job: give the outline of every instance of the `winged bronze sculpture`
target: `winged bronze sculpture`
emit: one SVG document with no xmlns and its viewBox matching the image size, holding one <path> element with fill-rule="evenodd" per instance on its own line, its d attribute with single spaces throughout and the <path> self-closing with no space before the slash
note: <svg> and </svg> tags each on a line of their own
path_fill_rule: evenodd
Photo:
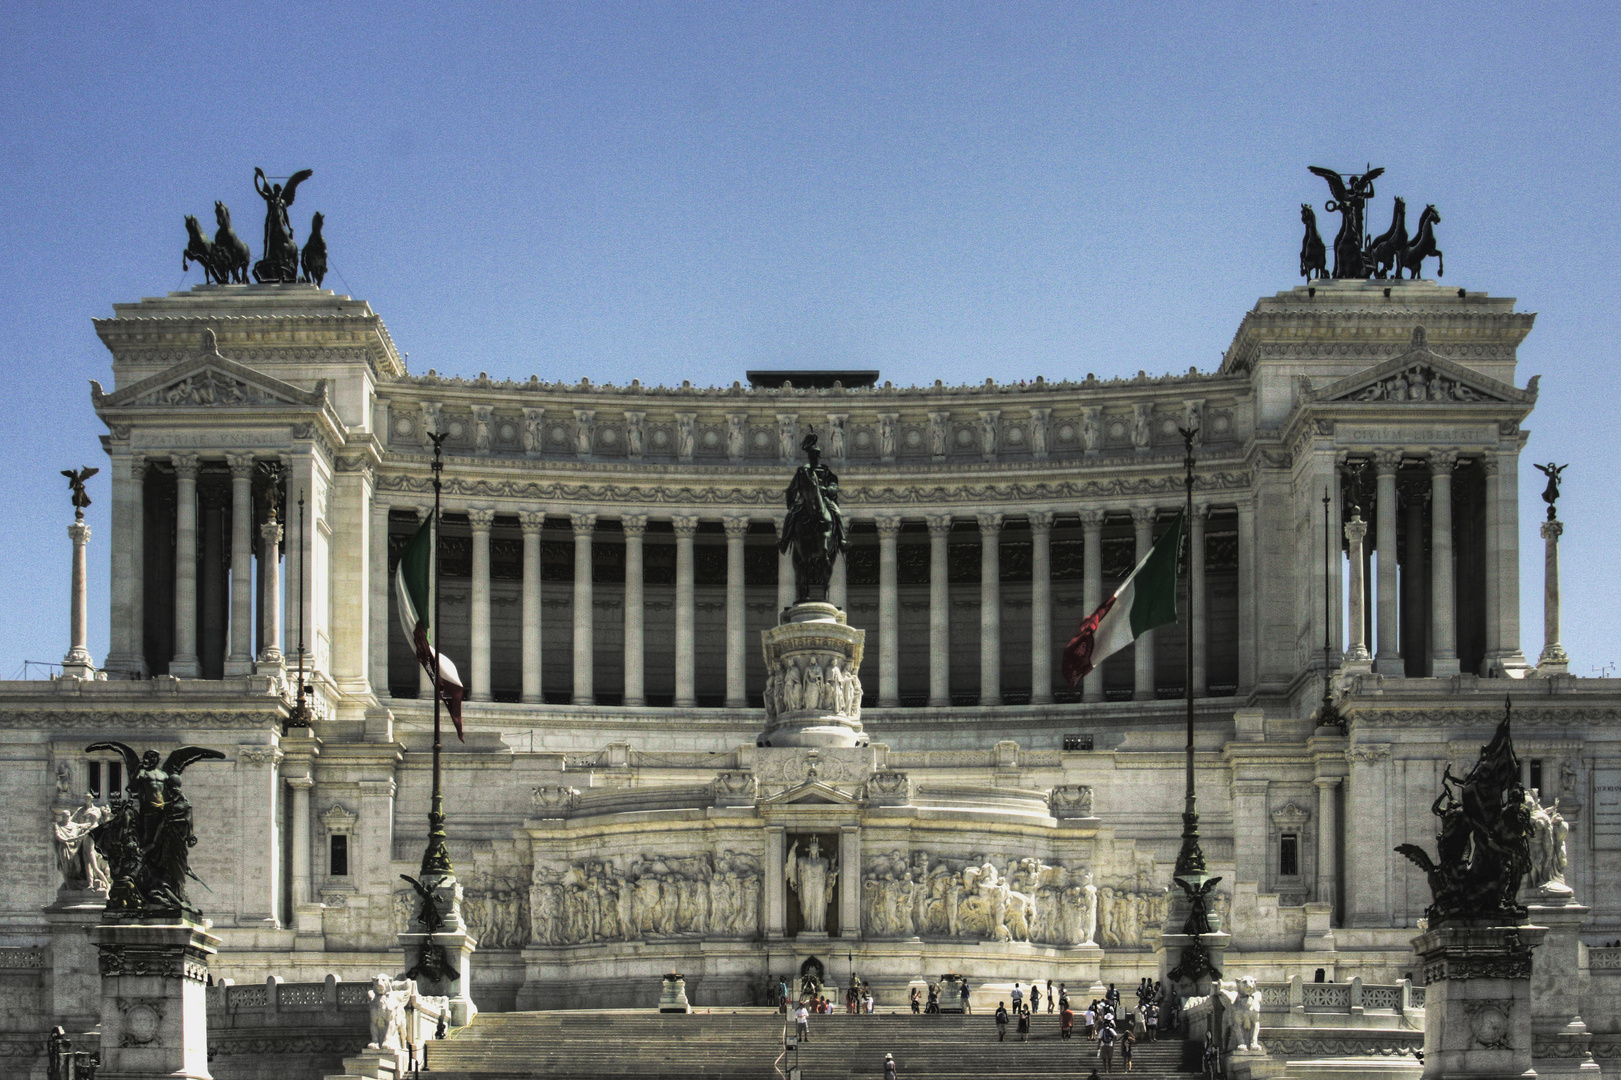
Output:
<svg viewBox="0 0 1621 1080">
<path fill-rule="evenodd" d="M 263 235 L 262 258 L 253 268 L 254 279 L 261 283 L 289 283 L 297 281 L 299 273 L 299 250 L 287 211 L 294 202 L 298 186 L 314 173 L 309 169 L 299 170 L 286 179 L 286 184 L 272 183 L 261 168 L 256 168 L 254 178 L 255 188 L 266 204 L 266 216 Z"/>
<path fill-rule="evenodd" d="M 189 868 L 189 851 L 197 843 L 193 828 L 193 808 L 182 792 L 181 773 L 197 761 L 227 759 L 223 752 L 199 746 L 181 746 L 163 758 L 153 749 L 140 754 L 123 743 L 109 740 L 86 746 L 86 753 L 114 751 L 123 757 L 128 780 L 124 793 L 111 793 L 109 812 L 91 834 L 96 848 L 107 860 L 112 881 L 106 909 L 110 913 L 156 917 L 201 917 L 186 895 L 186 878 L 203 883 Z"/>
<path fill-rule="evenodd" d="M 99 472 L 99 467 L 84 467 L 78 470 L 62 470 L 61 474 L 67 478 L 71 492 L 72 505 L 76 508 L 76 519 L 83 520 L 83 510 L 90 505 L 92 501 L 85 490 L 85 480 Z"/>
</svg>

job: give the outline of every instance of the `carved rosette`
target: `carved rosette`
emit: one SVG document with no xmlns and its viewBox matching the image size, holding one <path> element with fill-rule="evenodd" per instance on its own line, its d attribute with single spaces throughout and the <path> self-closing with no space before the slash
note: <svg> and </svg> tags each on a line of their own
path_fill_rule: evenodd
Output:
<svg viewBox="0 0 1621 1080">
<path fill-rule="evenodd" d="M 789 608 L 787 621 L 762 633 L 767 679 L 764 698 L 767 726 L 756 741 L 761 746 L 856 746 L 868 743 L 860 719 L 862 688 L 858 673 L 863 654 L 865 631 L 848 626 L 844 613 L 828 603 L 808 602 Z"/>
</svg>

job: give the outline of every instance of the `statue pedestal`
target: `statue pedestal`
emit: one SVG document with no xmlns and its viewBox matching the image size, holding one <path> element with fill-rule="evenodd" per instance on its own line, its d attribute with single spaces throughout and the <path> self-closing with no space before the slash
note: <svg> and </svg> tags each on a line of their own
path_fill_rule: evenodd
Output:
<svg viewBox="0 0 1621 1080">
<path fill-rule="evenodd" d="M 56 902 L 43 909 L 43 917 L 50 928 L 51 938 L 50 1009 L 55 1022 L 72 1035 L 93 1029 L 100 1021 L 101 984 L 97 962 L 97 949 L 90 939 L 89 930 L 103 922 L 106 894 L 96 890 L 77 890 L 65 886 L 59 889 Z"/>
<path fill-rule="evenodd" d="M 680 975 L 672 973 L 663 977 L 659 1007 L 659 1013 L 690 1013 L 690 1005 L 686 994 L 684 978 Z"/>
<path fill-rule="evenodd" d="M 396 938 L 403 951 L 406 977 L 415 979 L 421 996 L 441 996 L 448 999 L 449 1009 L 447 1024 L 452 1027 L 466 1026 L 479 1011 L 471 998 L 471 975 L 470 960 L 477 947 L 477 942 L 468 932 L 461 912 L 462 888 L 452 875 L 439 878 L 433 890 L 434 902 L 444 921 L 442 928 L 431 935 L 419 930 L 400 933 Z M 442 949 L 452 978 L 437 980 L 430 977 L 421 969 L 423 956 L 431 944 Z"/>
<path fill-rule="evenodd" d="M 862 688 L 857 674 L 863 654 L 865 632 L 847 625 L 845 613 L 827 602 L 805 602 L 789 608 L 782 623 L 761 633 L 767 673 L 765 700 L 767 727 L 757 738 L 758 746 L 785 747 L 855 747 L 869 743 L 860 721 Z"/>
<path fill-rule="evenodd" d="M 1514 1080 L 1538 1075 L 1532 1070 L 1532 1014 L 1531 999 L 1532 949 L 1542 942 L 1547 929 L 1539 926 L 1447 926 L 1429 930 L 1413 940 L 1413 948 L 1423 962 L 1426 985 L 1424 1058 L 1424 1080 L 1463 1077 Z"/>
<path fill-rule="evenodd" d="M 1589 986 L 1589 974 L 1584 964 L 1578 931 L 1588 921 L 1589 907 L 1576 903 L 1569 889 L 1560 884 L 1561 892 L 1531 890 L 1528 907 L 1530 921 L 1548 930 L 1533 959 L 1530 990 L 1532 1023 L 1533 1064 L 1540 1077 L 1596 1078 L 1601 1075 L 1600 1067 L 1592 1056 L 1589 1047 L 1592 1037 L 1580 1015 Z"/>
<path fill-rule="evenodd" d="M 205 993 L 209 958 L 216 953 L 219 940 L 191 922 L 133 922 L 96 924 L 89 936 L 100 952 L 101 994 L 100 1009 L 102 1066 L 96 1075 L 105 1080 L 213 1080 L 208 1068 Z"/>
</svg>

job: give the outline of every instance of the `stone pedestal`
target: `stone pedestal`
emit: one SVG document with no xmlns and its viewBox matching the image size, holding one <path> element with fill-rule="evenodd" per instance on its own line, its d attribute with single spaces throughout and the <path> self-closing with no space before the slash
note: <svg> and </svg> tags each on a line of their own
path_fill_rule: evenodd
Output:
<svg viewBox="0 0 1621 1080">
<path fill-rule="evenodd" d="M 468 932 L 462 913 L 462 888 L 452 875 L 439 879 L 433 890 L 434 901 L 444 921 L 442 928 L 431 935 L 417 929 L 398 934 L 397 941 L 404 954 L 404 969 L 408 977 L 415 979 L 422 996 L 441 996 L 448 999 L 449 1013 L 447 1024 L 452 1027 L 466 1026 L 478 1012 L 471 996 L 471 958 L 478 944 Z M 443 950 L 449 970 L 455 973 L 453 978 L 442 980 L 430 979 L 421 969 L 423 954 L 432 944 Z M 420 922 L 412 922 L 413 927 L 420 927 Z"/>
<path fill-rule="evenodd" d="M 216 953 L 219 940 L 192 922 L 148 923 L 102 923 L 91 928 L 90 939 L 98 949 L 101 980 L 100 1020 L 102 1065 L 97 1075 L 103 1080 L 213 1080 L 208 1068 L 205 992 L 209 958 Z"/>
<path fill-rule="evenodd" d="M 690 1013 L 690 1006 L 686 993 L 684 976 L 674 973 L 663 976 L 659 1006 L 660 1013 Z"/>
<path fill-rule="evenodd" d="M 377 1049 L 367 1048 L 343 1059 L 343 1074 L 327 1074 L 324 1080 L 394 1080 L 398 1077 L 404 1077 L 407 1071 L 401 1054 L 391 1049 Z"/>
<path fill-rule="evenodd" d="M 1533 1077 L 1531 984 L 1533 948 L 1542 943 L 1547 928 L 1530 925 L 1478 927 L 1445 926 L 1427 931 L 1412 942 L 1423 964 L 1426 983 L 1424 1061 L 1424 1080 L 1466 1077 L 1505 1080 Z"/>
<path fill-rule="evenodd" d="M 1587 921 L 1590 909 L 1576 902 L 1568 890 L 1562 894 L 1540 894 L 1533 892 L 1527 905 L 1531 922 L 1548 930 L 1532 961 L 1531 990 L 1533 1065 L 1540 1077 L 1590 1078 L 1596 1080 L 1602 1073 L 1589 1048 L 1592 1037 L 1580 1015 L 1589 987 L 1589 976 L 1579 936 L 1580 929 Z"/>
<path fill-rule="evenodd" d="M 58 890 L 57 900 L 42 911 L 51 933 L 49 1007 L 57 1023 L 70 1033 L 90 1030 L 100 1022 L 101 980 L 98 971 L 97 950 L 89 931 L 103 921 L 106 895 L 98 890 L 76 890 L 65 886 Z"/>
<path fill-rule="evenodd" d="M 865 631 L 847 625 L 845 613 L 827 602 L 805 602 L 787 609 L 782 623 L 763 632 L 762 638 L 767 677 L 765 692 L 766 729 L 757 737 L 757 745 L 776 747 L 850 747 L 868 744 L 860 719 L 862 687 L 857 673 L 863 656 Z"/>
</svg>

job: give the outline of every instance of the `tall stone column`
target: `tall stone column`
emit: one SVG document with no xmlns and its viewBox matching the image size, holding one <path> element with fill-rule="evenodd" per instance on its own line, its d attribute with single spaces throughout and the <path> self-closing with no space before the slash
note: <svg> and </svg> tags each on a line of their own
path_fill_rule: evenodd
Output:
<svg viewBox="0 0 1621 1080">
<path fill-rule="evenodd" d="M 1541 523 L 1540 532 L 1545 542 L 1545 588 L 1544 611 L 1545 644 L 1537 664 L 1537 675 L 1568 674 L 1569 659 L 1561 643 L 1561 623 L 1558 543 L 1563 530 L 1563 523 L 1551 518 Z M 83 559 L 81 547 L 79 558 Z"/>
<path fill-rule="evenodd" d="M 519 515 L 522 533 L 523 555 L 521 594 L 521 701 L 527 703 L 543 702 L 542 669 L 542 533 L 545 517 L 544 510 L 523 510 Z"/>
<path fill-rule="evenodd" d="M 1520 647 L 1519 604 L 1518 449 L 1501 450 L 1488 458 L 1497 465 L 1494 481 L 1492 471 L 1488 470 L 1488 531 L 1497 537 L 1492 562 L 1496 567 L 1495 581 L 1491 581 L 1495 610 L 1488 626 L 1488 644 L 1495 631 L 1496 648 L 1487 655 L 1496 669 L 1521 672 L 1528 666 Z"/>
<path fill-rule="evenodd" d="M 1190 589 L 1193 600 L 1190 616 L 1190 647 L 1192 651 L 1192 678 L 1194 695 L 1202 697 L 1208 693 L 1208 608 L 1206 588 L 1206 524 L 1209 507 L 1196 505 L 1190 525 L 1189 542 L 1189 561 Z"/>
<path fill-rule="evenodd" d="M 782 613 L 794 604 L 796 593 L 794 571 L 790 554 L 780 548 L 785 519 L 779 515 L 774 521 L 778 544 L 777 601 L 778 621 L 781 621 Z"/>
<path fill-rule="evenodd" d="M 76 520 L 67 527 L 73 549 L 72 556 L 70 609 L 70 646 L 63 663 L 64 678 L 94 679 L 96 675 L 95 665 L 87 646 L 88 609 L 86 548 L 91 532 L 79 509 L 76 513 Z"/>
<path fill-rule="evenodd" d="M 879 539 L 879 707 L 894 707 L 899 705 L 899 609 L 898 586 L 898 538 L 902 523 L 900 515 L 880 515 L 876 522 Z"/>
<path fill-rule="evenodd" d="M 1032 641 L 1031 672 L 1031 704 L 1045 704 L 1053 702 L 1052 677 L 1052 644 L 1051 639 L 1052 611 L 1050 537 L 1055 515 L 1050 511 L 1031 511 L 1028 515 L 1032 538 L 1032 576 L 1031 599 Z M 1045 413 L 1051 410 L 1031 410 Z"/>
<path fill-rule="evenodd" d="M 951 702 L 950 687 L 950 655 L 948 542 L 952 522 L 950 514 L 930 514 L 927 519 L 931 541 L 929 627 L 929 664 L 930 682 L 929 703 L 931 707 L 949 706 Z"/>
<path fill-rule="evenodd" d="M 1365 600 L 1366 596 L 1364 544 L 1368 526 L 1362 519 L 1359 506 L 1353 506 L 1352 516 L 1343 527 L 1348 547 L 1349 580 L 1348 585 L 1348 611 L 1349 639 L 1344 658 L 1344 669 L 1347 674 L 1357 671 L 1371 671 L 1371 657 L 1366 642 L 1366 627 Z"/>
<path fill-rule="evenodd" d="M 621 521 L 625 536 L 625 565 L 624 678 L 623 704 L 627 706 L 645 706 L 644 628 L 645 624 L 644 574 L 644 539 L 647 523 L 646 515 L 632 514 L 622 516 Z"/>
<path fill-rule="evenodd" d="M 743 708 L 747 706 L 745 666 L 746 634 L 745 581 L 745 544 L 749 526 L 748 517 L 739 515 L 727 515 L 723 522 L 727 540 L 726 617 L 726 664 L 725 671 L 726 691 L 725 708 Z"/>
<path fill-rule="evenodd" d="M 1429 606 L 1432 598 L 1425 559 L 1424 508 L 1429 499 L 1431 486 L 1421 477 L 1407 477 L 1398 485 L 1405 517 L 1406 551 L 1402 562 L 1401 643 L 1404 662 L 1410 666 L 1409 674 L 1419 678 L 1428 674 L 1426 658 L 1429 654 Z"/>
<path fill-rule="evenodd" d="M 574 544 L 573 621 L 573 690 L 572 703 L 576 705 L 591 705 L 595 703 L 594 680 L 594 634 L 592 545 L 596 517 L 595 513 L 570 513 Z"/>
<path fill-rule="evenodd" d="M 696 706 L 695 681 L 695 640 L 694 539 L 698 524 L 697 515 L 678 515 L 671 520 L 676 538 L 675 637 L 675 691 L 674 704 L 679 707 Z"/>
<path fill-rule="evenodd" d="M 980 636 L 980 705 L 1000 705 L 1002 701 L 1000 677 L 1001 673 L 1001 622 L 999 541 L 1004 519 L 1001 513 L 980 513 L 976 515 L 981 539 Z"/>
<path fill-rule="evenodd" d="M 1342 778 L 1335 776 L 1319 776 L 1314 780 L 1318 790 L 1318 803 L 1316 849 L 1316 877 L 1315 900 L 1319 903 L 1337 904 L 1337 840 L 1339 832 L 1338 820 L 1337 793 Z"/>
<path fill-rule="evenodd" d="M 1377 480 L 1377 532 L 1376 549 L 1378 557 L 1376 614 L 1377 620 L 1377 644 L 1375 671 L 1381 674 L 1402 676 L 1405 670 L 1400 650 L 1399 634 L 1397 534 L 1398 510 L 1396 476 L 1401 460 L 1401 451 L 1379 451 L 1375 456 Z"/>
<path fill-rule="evenodd" d="M 1238 557 L 1238 618 L 1239 696 L 1245 695 L 1254 687 L 1257 679 L 1257 656 L 1256 565 L 1255 508 L 1252 500 L 1244 499 L 1238 503 L 1237 537 Z"/>
<path fill-rule="evenodd" d="M 262 646 L 258 659 L 260 673 L 278 675 L 284 672 L 284 659 L 281 647 L 282 639 L 280 569 L 280 548 L 283 530 L 272 505 L 267 521 L 261 525 L 261 564 L 263 572 L 263 592 L 261 600 Z"/>
<path fill-rule="evenodd" d="M 1079 515 L 1083 530 L 1083 589 L 1082 618 L 1094 611 L 1102 602 L 1102 534 L 1103 512 L 1095 509 L 1081 510 Z M 1084 702 L 1100 702 L 1104 700 L 1104 685 L 1103 672 L 1101 666 L 1083 679 L 1082 696 Z"/>
<path fill-rule="evenodd" d="M 197 647 L 197 455 L 186 453 L 172 455 L 177 481 L 175 572 L 175 653 L 170 665 L 170 674 L 180 678 L 199 678 L 201 673 Z"/>
<path fill-rule="evenodd" d="M 371 507 L 372 518 L 369 539 L 371 546 L 368 590 L 370 595 L 369 608 L 370 632 L 368 638 L 370 652 L 369 663 L 371 691 L 377 695 L 390 694 L 389 659 L 390 620 L 389 615 L 389 590 L 393 583 L 390 571 L 388 553 L 390 505 L 374 497 Z"/>
<path fill-rule="evenodd" d="M 145 651 L 144 598 L 145 549 L 144 544 L 144 489 L 146 462 L 144 455 L 136 453 L 123 458 L 115 456 L 112 466 L 112 514 L 114 533 L 110 558 L 110 650 L 105 665 L 107 670 L 143 679 L 150 673 Z"/>
<path fill-rule="evenodd" d="M 217 679 L 223 676 L 226 651 L 228 597 L 226 576 L 225 493 L 218 485 L 210 484 L 199 493 L 202 545 L 199 588 L 201 596 L 198 656 L 202 675 L 206 678 Z"/>
<path fill-rule="evenodd" d="M 1485 479 L 1485 524 L 1484 528 L 1485 590 L 1485 655 L 1481 675 L 1488 675 L 1494 666 L 1493 659 L 1500 652 L 1502 641 L 1500 634 L 1499 606 L 1501 593 L 1499 579 L 1501 571 L 1499 556 L 1501 538 L 1498 526 L 1499 480 L 1500 465 L 1495 455 L 1488 455 L 1480 461 Z"/>
<path fill-rule="evenodd" d="M 223 673 L 228 677 L 248 675 L 252 673 L 252 523 L 253 515 L 252 492 L 253 458 L 251 454 L 228 454 L 232 488 L 230 635 L 230 646 Z"/>
<path fill-rule="evenodd" d="M 848 611 L 848 563 L 847 552 L 840 554 L 835 560 L 830 574 L 828 600 L 841 611 Z"/>
<path fill-rule="evenodd" d="M 1158 632 L 1151 630 L 1137 638 L 1134 644 L 1134 682 L 1133 701 L 1151 701 L 1155 699 L 1155 640 Z M 1152 547 L 1153 539 L 1153 524 L 1156 511 L 1151 507 L 1135 507 L 1131 511 L 1135 532 L 1134 564 L 1145 558 Z"/>
<path fill-rule="evenodd" d="M 1436 451 L 1430 455 L 1431 487 L 1431 667 L 1430 674 L 1436 678 L 1459 674 L 1460 668 L 1457 652 L 1455 584 L 1455 571 L 1453 558 L 1452 475 L 1459 455 L 1454 451 Z"/>
<path fill-rule="evenodd" d="M 284 781 L 292 793 L 291 820 L 292 837 L 291 870 L 292 902 L 295 907 L 312 902 L 311 884 L 312 871 L 310 793 L 314 785 L 313 778 L 306 776 L 284 776 Z"/>
<path fill-rule="evenodd" d="M 491 590 L 490 537 L 495 511 L 487 509 L 469 509 L 468 516 L 471 532 L 471 550 L 470 679 L 465 693 L 468 700 L 492 701 L 491 684 Z"/>
</svg>

